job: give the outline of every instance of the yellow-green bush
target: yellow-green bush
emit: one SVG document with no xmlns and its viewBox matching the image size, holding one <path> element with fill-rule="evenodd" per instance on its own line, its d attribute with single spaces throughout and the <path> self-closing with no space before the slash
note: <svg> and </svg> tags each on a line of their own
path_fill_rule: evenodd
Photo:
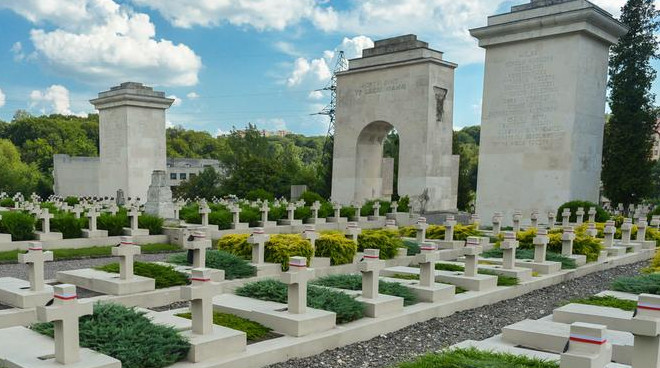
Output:
<svg viewBox="0 0 660 368">
<path fill-rule="evenodd" d="M 583 225 L 575 228 L 576 237 L 573 243 L 573 254 L 585 255 L 588 262 L 593 262 L 597 260 L 600 252 L 603 248 L 600 240 L 592 238 L 586 235 L 586 230 L 587 226 Z M 533 238 L 536 236 L 537 228 L 530 228 L 517 233 L 517 237 L 520 249 L 534 249 Z M 561 253 L 562 247 L 562 228 L 556 228 L 548 231 L 548 236 L 549 240 L 548 247 L 548 251 L 557 253 Z"/>
<path fill-rule="evenodd" d="M 407 227 L 403 227 L 399 228 L 399 235 L 402 237 L 407 237 L 412 238 L 416 237 L 416 228 L 413 226 L 405 226 Z"/>
<path fill-rule="evenodd" d="M 457 224 L 454 228 L 454 240 L 466 240 L 470 236 L 484 236 L 483 232 L 476 229 L 474 225 L 467 225 Z M 445 226 L 439 225 L 430 225 L 427 229 L 426 234 L 426 238 L 431 239 L 444 240 L 445 234 Z M 416 237 L 416 230 L 415 226 L 407 226 L 399 229 L 399 234 L 403 237 Z"/>
<path fill-rule="evenodd" d="M 380 249 L 380 259 L 391 259 L 395 257 L 399 248 L 402 248 L 406 247 L 396 231 L 384 230 L 364 230 L 358 237 L 358 251 L 364 251 L 364 249 Z"/>
<path fill-rule="evenodd" d="M 649 267 L 643 269 L 644 274 L 645 273 L 660 273 L 660 252 L 657 252 Z"/>
<path fill-rule="evenodd" d="M 315 256 L 320 257 L 330 257 L 332 265 L 351 264 L 357 251 L 357 244 L 340 233 L 324 233 L 315 241 Z"/>
<path fill-rule="evenodd" d="M 288 266 L 289 258 L 293 256 L 303 256 L 310 260 L 314 254 L 314 250 L 309 241 L 304 239 L 300 235 L 292 234 L 278 234 L 270 236 L 270 240 L 265 245 L 265 262 L 272 263 L 282 263 L 282 270 L 287 270 Z M 218 240 L 217 244 L 217 248 L 236 255 L 245 259 L 251 259 L 252 250 L 252 246 L 247 243 L 248 234 L 234 234 L 227 235 Z"/>
</svg>

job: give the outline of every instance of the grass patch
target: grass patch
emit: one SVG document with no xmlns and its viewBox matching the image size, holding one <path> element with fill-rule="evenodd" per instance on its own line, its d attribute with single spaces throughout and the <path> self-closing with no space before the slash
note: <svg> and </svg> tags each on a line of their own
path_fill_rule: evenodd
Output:
<svg viewBox="0 0 660 368">
<path fill-rule="evenodd" d="M 54 257 L 55 260 L 63 260 L 74 259 L 91 258 L 112 257 L 111 250 L 114 246 L 94 246 L 96 247 L 76 248 L 71 248 L 53 249 Z M 148 244 L 140 245 L 142 254 L 165 253 L 169 252 L 180 251 L 180 247 L 176 245 L 155 243 L 156 244 Z M 13 263 L 17 262 L 17 256 L 21 251 L 17 250 L 0 252 L 0 263 Z"/>
<path fill-rule="evenodd" d="M 141 312 L 117 304 L 103 303 L 96 303 L 93 315 L 80 317 L 80 345 L 98 352 L 115 358 L 121 361 L 124 368 L 159 368 L 168 366 L 186 357 L 190 346 L 188 342 L 173 328 L 161 325 L 154 324 Z M 32 329 L 41 334 L 53 337 L 54 333 L 52 323 L 39 323 L 31 326 Z"/>
<path fill-rule="evenodd" d="M 627 311 L 634 311 L 637 307 L 637 303 L 636 301 L 620 299 L 612 296 L 591 296 L 587 298 L 577 299 L 572 300 L 568 303 L 573 303 L 591 305 L 607 307 L 611 307 L 621 309 Z"/>
<path fill-rule="evenodd" d="M 271 334 L 271 329 L 253 321 L 230 314 L 213 311 L 213 323 L 216 325 L 223 326 L 235 330 L 246 332 L 248 342 L 252 342 L 261 341 L 268 338 Z M 181 313 L 176 316 L 192 320 L 191 313 Z"/>
<path fill-rule="evenodd" d="M 405 362 L 398 365 L 398 368 L 481 368 L 559 368 L 559 363 L 525 357 L 511 354 L 480 351 L 474 348 L 468 349 L 459 349 L 449 350 L 439 353 L 434 353 L 425 355 L 411 362 Z"/>
<path fill-rule="evenodd" d="M 518 278 L 513 277 L 500 275 L 490 270 L 483 269 L 479 269 L 477 273 L 485 275 L 497 276 L 498 280 L 497 286 L 514 286 L 519 284 Z M 436 263 L 435 267 L 437 271 L 438 270 L 456 272 L 464 272 L 464 267 L 459 265 L 446 263 Z"/>
<path fill-rule="evenodd" d="M 406 280 L 419 280 L 419 275 L 413 274 L 395 274 L 393 275 L 388 277 Z M 455 294 L 458 294 L 465 293 L 467 290 L 457 286 L 455 286 Z"/>
<path fill-rule="evenodd" d="M 655 273 L 653 274 L 649 274 L 632 277 L 624 277 L 616 279 L 612 284 L 612 289 L 616 291 L 626 292 L 636 294 L 651 294 L 660 295 L 660 273 Z"/>
<path fill-rule="evenodd" d="M 248 278 L 256 275 L 256 268 L 238 256 L 223 251 L 211 250 L 206 250 L 206 267 L 223 270 L 225 271 L 225 279 L 230 280 L 244 278 Z M 188 262 L 187 253 L 178 253 L 172 255 L 168 258 L 168 262 L 181 265 L 191 265 Z"/>
<path fill-rule="evenodd" d="M 155 283 L 156 289 L 168 288 L 169 287 L 189 284 L 189 280 L 186 274 L 176 271 L 173 267 L 161 265 L 153 263 L 135 262 L 134 265 L 134 274 L 140 276 L 155 279 Z M 105 265 L 96 267 L 95 269 L 107 272 L 115 273 L 119 273 L 119 263 L 111 263 Z"/>
<path fill-rule="evenodd" d="M 362 290 L 362 276 L 355 274 L 348 274 L 346 275 L 331 275 L 320 278 L 312 282 L 313 284 L 323 286 L 349 290 Z M 416 304 L 417 302 L 417 297 L 410 289 L 398 283 L 379 280 L 379 293 L 387 295 L 402 297 L 406 306 Z"/>
<path fill-rule="evenodd" d="M 562 265 L 562 269 L 573 269 L 577 268 L 577 266 L 574 259 L 569 258 L 565 257 L 560 254 L 552 252 L 547 252 L 546 259 L 547 261 L 560 262 Z M 534 250 L 528 249 L 518 249 L 516 252 L 516 259 L 534 259 Z M 495 248 L 484 252 L 481 255 L 485 258 L 502 258 L 503 254 L 503 250 Z"/>
<path fill-rule="evenodd" d="M 417 254 L 421 253 L 421 246 L 415 241 L 413 241 L 408 239 L 404 239 L 403 242 L 404 247 L 408 248 L 407 255 L 409 256 L 413 256 Z"/>
<path fill-rule="evenodd" d="M 336 313 L 336 320 L 337 324 L 347 323 L 364 317 L 364 306 L 353 297 L 341 292 L 308 285 L 307 293 L 308 291 L 307 306 L 311 308 L 330 311 Z M 236 290 L 236 295 L 281 303 L 287 303 L 287 285 L 277 280 L 271 279 L 248 283 Z"/>
</svg>

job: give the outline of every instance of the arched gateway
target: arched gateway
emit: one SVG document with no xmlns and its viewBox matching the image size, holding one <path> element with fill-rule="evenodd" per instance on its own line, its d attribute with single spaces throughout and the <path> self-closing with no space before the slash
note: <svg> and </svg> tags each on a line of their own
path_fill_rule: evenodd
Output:
<svg viewBox="0 0 660 368">
<path fill-rule="evenodd" d="M 400 195 L 418 196 L 425 192 L 428 196 L 425 211 L 431 212 L 456 210 L 458 179 L 458 156 L 452 155 L 454 64 L 443 60 L 441 52 L 427 48 L 429 44 L 417 40 L 415 34 L 377 41 L 374 48 L 364 50 L 362 58 L 350 60 L 350 66 L 348 70 L 339 74 L 337 78 L 337 100 L 333 163 L 332 200 L 347 204 L 351 202 L 383 197 L 381 164 L 383 152 L 383 141 L 392 129 L 396 129 L 399 135 L 399 156 L 398 191 Z"/>
</svg>

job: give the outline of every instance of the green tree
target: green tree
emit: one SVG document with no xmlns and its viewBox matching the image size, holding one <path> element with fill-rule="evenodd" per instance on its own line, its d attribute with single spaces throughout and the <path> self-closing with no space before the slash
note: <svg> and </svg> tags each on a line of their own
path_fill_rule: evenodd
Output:
<svg viewBox="0 0 660 368">
<path fill-rule="evenodd" d="M 0 175 L 0 192 L 6 192 L 10 194 L 20 192 L 27 196 L 33 192 L 40 192 L 40 186 L 43 182 L 42 177 L 35 165 L 29 165 L 21 161 L 18 149 L 13 145 L 11 141 L 4 139 L 0 139 L 0 168 L 2 168 L 2 175 Z"/>
<path fill-rule="evenodd" d="M 629 27 L 629 31 L 612 49 L 609 72 L 610 102 L 611 116 L 605 127 L 602 179 L 606 196 L 614 203 L 637 203 L 652 192 L 651 170 L 653 165 L 650 159 L 652 144 L 652 136 L 657 118 L 653 105 L 655 96 L 649 91 L 656 74 L 651 65 L 651 59 L 657 56 L 658 44 L 654 33 L 658 28 L 658 13 L 655 8 L 653 0 L 628 0 L 622 9 L 621 21 Z"/>
<path fill-rule="evenodd" d="M 222 177 L 214 168 L 208 167 L 198 175 L 183 182 L 178 186 L 174 188 L 173 193 L 175 197 L 192 198 L 198 197 L 201 198 L 205 198 L 209 200 L 215 196 L 221 196 L 220 187 Z"/>
</svg>

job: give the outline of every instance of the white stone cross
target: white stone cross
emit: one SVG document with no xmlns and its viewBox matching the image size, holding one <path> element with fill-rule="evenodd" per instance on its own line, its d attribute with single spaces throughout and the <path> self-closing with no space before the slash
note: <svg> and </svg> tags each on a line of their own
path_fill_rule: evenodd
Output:
<svg viewBox="0 0 660 368">
<path fill-rule="evenodd" d="M 398 202 L 396 201 L 392 201 L 390 205 L 391 211 L 392 214 L 396 214 L 398 209 Z"/>
<path fill-rule="evenodd" d="M 573 226 L 568 226 L 563 228 L 562 241 L 562 250 L 561 254 L 564 256 L 571 256 L 573 253 L 573 243 L 576 237 Z"/>
<path fill-rule="evenodd" d="M 184 241 L 184 249 L 192 250 L 193 254 L 193 268 L 205 268 L 206 249 L 210 249 L 212 247 L 211 240 L 206 240 L 206 236 L 204 232 L 197 231 L 192 234 L 192 241 Z"/>
<path fill-rule="evenodd" d="M 260 265 L 264 263 L 265 248 L 265 244 L 269 239 L 269 235 L 265 233 L 263 228 L 258 227 L 253 230 L 252 234 L 248 237 L 247 242 L 252 245 L 252 264 Z"/>
<path fill-rule="evenodd" d="M 340 217 L 340 212 L 342 207 L 341 204 L 337 203 L 336 202 L 333 206 L 334 212 L 334 217 L 337 219 L 341 218 Z"/>
<path fill-rule="evenodd" d="M 660 229 L 660 216 L 652 216 L 651 220 L 650 225 L 656 228 L 656 229 Z"/>
<path fill-rule="evenodd" d="M 180 211 L 183 207 L 182 203 L 179 201 L 177 201 L 173 203 L 173 218 L 175 219 L 179 219 L 179 215 Z"/>
<path fill-rule="evenodd" d="M 646 235 L 647 224 L 646 220 L 642 219 L 640 219 L 637 224 L 638 232 L 637 230 L 636 241 L 639 242 L 643 242 L 647 239 L 645 239 Z"/>
<path fill-rule="evenodd" d="M 539 214 L 538 210 L 533 210 L 530 215 L 531 225 L 532 228 L 538 228 L 538 222 Z"/>
<path fill-rule="evenodd" d="M 516 233 L 512 232 L 504 232 L 504 238 L 500 245 L 500 248 L 503 252 L 503 260 L 502 265 L 504 269 L 511 269 L 515 268 L 516 253 L 519 243 L 516 238 Z"/>
<path fill-rule="evenodd" d="M 87 216 L 89 220 L 88 229 L 91 231 L 89 232 L 93 232 L 97 231 L 97 219 L 100 215 L 101 214 L 97 212 L 95 207 L 93 207 L 88 210 L 87 215 Z"/>
<path fill-rule="evenodd" d="M 307 285 L 308 281 L 314 278 L 315 272 L 313 269 L 307 269 L 307 259 L 304 257 L 295 256 L 297 257 L 291 257 L 289 261 L 289 270 L 282 274 L 282 281 L 288 285 L 288 312 L 292 314 L 303 314 L 306 312 L 307 304 Z"/>
<path fill-rule="evenodd" d="M 594 222 L 589 222 L 587 226 L 586 234 L 591 237 L 593 238 L 597 237 L 598 231 Z"/>
<path fill-rule="evenodd" d="M 592 223 L 595 222 L 595 218 L 596 218 L 597 211 L 595 207 L 590 207 L 588 213 L 588 222 Z"/>
<path fill-rule="evenodd" d="M 386 219 L 385 222 L 385 229 L 390 230 L 398 230 L 398 227 L 395 219 Z"/>
<path fill-rule="evenodd" d="M 44 208 L 39 215 L 40 220 L 41 218 L 42 228 L 42 234 L 46 234 L 50 233 L 50 221 L 54 216 L 55 215 L 49 213 L 49 209 L 48 208 Z"/>
<path fill-rule="evenodd" d="M 211 209 L 207 205 L 206 201 L 202 201 L 204 202 L 200 203 L 199 209 L 198 211 L 201 216 L 201 222 L 202 226 L 208 226 L 209 224 L 209 214 L 211 213 Z"/>
<path fill-rule="evenodd" d="M 270 210 L 269 206 L 267 201 L 264 201 L 261 206 L 260 210 L 261 214 L 261 220 L 264 225 L 268 222 L 268 214 Z"/>
<path fill-rule="evenodd" d="M 289 203 L 286 208 L 287 210 L 287 217 L 289 221 L 294 221 L 295 219 L 295 215 L 296 205 L 293 203 Z"/>
<path fill-rule="evenodd" d="M 190 301 L 190 305 L 192 324 L 192 334 L 204 335 L 212 333 L 213 329 L 213 304 L 212 300 L 218 291 L 218 283 L 212 281 L 212 270 L 204 268 L 195 268 L 191 270 L 191 285 L 181 287 L 181 298 Z"/>
<path fill-rule="evenodd" d="M 517 233 L 518 232 L 520 231 L 522 216 L 522 211 L 518 210 L 515 210 L 513 214 L 512 221 L 513 219 L 513 231 Z"/>
<path fill-rule="evenodd" d="M 471 215 L 470 220 L 472 225 L 474 226 L 476 230 L 479 230 L 480 226 L 480 216 L 476 213 L 472 214 Z"/>
<path fill-rule="evenodd" d="M 543 263 L 546 261 L 547 245 L 549 241 L 547 229 L 539 228 L 537 234 L 533 239 L 533 244 L 535 247 L 534 258 L 534 262 L 539 263 Z"/>
<path fill-rule="evenodd" d="M 493 234 L 495 235 L 499 235 L 501 228 L 503 216 L 501 212 L 495 212 L 492 218 L 493 228 Z"/>
<path fill-rule="evenodd" d="M 347 222 L 347 227 L 345 232 L 345 236 L 349 238 L 357 244 L 359 234 L 361 234 L 362 230 L 363 229 L 359 228 L 357 222 Z"/>
<path fill-rule="evenodd" d="M 439 259 L 439 255 L 437 252 L 437 245 L 433 243 L 422 243 L 420 247 L 421 252 L 414 257 L 420 267 L 420 279 L 419 277 L 420 286 L 425 287 L 432 287 L 435 283 L 435 262 Z"/>
<path fill-rule="evenodd" d="M 567 351 L 561 354 L 560 361 L 560 368 L 604 368 L 611 362 L 612 356 L 612 346 L 606 338 L 607 332 L 606 326 L 578 322 L 571 324 Z"/>
<path fill-rule="evenodd" d="M 555 213 L 554 211 L 550 211 L 547 216 L 548 218 L 548 227 L 549 225 L 550 229 L 554 229 L 555 227 L 555 220 L 556 218 Z"/>
<path fill-rule="evenodd" d="M 564 208 L 562 214 L 562 226 L 569 226 L 570 222 L 568 221 L 570 220 L 571 212 L 570 208 Z"/>
<path fill-rule="evenodd" d="M 377 202 L 374 202 L 372 207 L 374 212 L 373 211 L 373 216 L 375 217 L 379 217 L 379 210 L 381 206 L 379 201 L 375 201 Z"/>
<path fill-rule="evenodd" d="M 76 204 L 70 212 L 73 212 L 75 216 L 75 218 L 80 218 L 82 212 L 83 214 L 84 210 L 79 204 Z"/>
<path fill-rule="evenodd" d="M 119 210 L 118 206 L 114 203 L 111 203 L 108 208 L 107 211 L 109 213 L 114 216 L 115 215 L 116 215 Z"/>
<path fill-rule="evenodd" d="M 577 211 L 576 212 L 576 223 L 577 225 L 581 225 L 583 222 L 585 211 L 583 207 L 578 207 Z"/>
<path fill-rule="evenodd" d="M 53 322 L 54 326 L 55 360 L 57 363 L 65 365 L 72 364 L 80 360 L 79 332 L 79 317 L 86 315 L 91 315 L 93 312 L 93 303 L 79 303 L 77 299 L 76 288 L 74 285 L 64 284 L 54 285 L 54 300 L 51 306 L 39 306 L 36 308 L 37 318 L 40 322 Z"/>
<path fill-rule="evenodd" d="M 242 211 L 242 209 L 237 205 L 230 207 L 230 211 L 232 214 L 232 224 L 236 227 L 234 228 L 238 227 L 238 225 L 240 221 L 240 214 Z"/>
<path fill-rule="evenodd" d="M 603 231 L 604 237 L 603 244 L 605 248 L 609 248 L 613 247 L 614 243 L 614 238 L 616 231 L 615 222 L 611 220 L 607 220 L 609 221 L 606 221 L 605 226 Z"/>
<path fill-rule="evenodd" d="M 364 251 L 363 262 L 359 264 L 358 268 L 362 273 L 362 296 L 366 299 L 377 299 L 379 295 L 379 272 L 386 267 L 386 262 L 379 259 L 379 249 L 365 249 Z"/>
<path fill-rule="evenodd" d="M 361 209 L 362 205 L 361 202 L 355 202 L 351 205 L 354 209 L 354 218 L 358 220 L 360 219 L 361 215 Z"/>
<path fill-rule="evenodd" d="M 315 247 L 315 243 L 316 239 L 318 239 L 320 235 L 315 230 L 315 226 L 313 225 L 305 225 L 304 230 L 302 234 L 302 238 L 310 241 L 311 244 L 314 249 Z"/>
<path fill-rule="evenodd" d="M 629 244 L 631 240 L 632 224 L 632 219 L 628 218 L 625 218 L 623 223 L 621 226 L 621 240 L 622 244 Z"/>
<path fill-rule="evenodd" d="M 54 261 L 53 252 L 49 251 L 44 252 L 40 242 L 30 242 L 27 253 L 18 253 L 18 260 L 19 263 L 28 265 L 28 274 L 30 285 L 30 291 L 40 291 L 44 290 L 44 262 L 49 261 Z"/>
<path fill-rule="evenodd" d="M 119 267 L 121 280 L 129 280 L 133 278 L 134 274 L 134 256 L 141 254 L 141 248 L 133 242 L 132 238 L 123 236 L 121 238 L 120 244 L 112 248 L 112 255 L 120 257 Z"/>
<path fill-rule="evenodd" d="M 312 215 L 312 220 L 313 218 L 315 223 L 318 218 L 318 214 L 319 210 L 321 207 L 321 205 L 319 201 L 314 201 L 311 207 Z"/>
<path fill-rule="evenodd" d="M 634 336 L 634 342 L 632 367 L 637 368 L 655 368 L 660 367 L 660 295 L 642 294 L 638 298 L 637 310 L 631 321 L 631 331 Z"/>
<path fill-rule="evenodd" d="M 476 277 L 478 272 L 478 255 L 483 252 L 483 248 L 480 244 L 480 238 L 471 236 L 467 238 L 466 245 L 464 249 L 465 263 L 464 276 L 471 277 Z"/>
<path fill-rule="evenodd" d="M 138 209 L 137 207 L 132 207 L 128 213 L 128 217 L 130 218 L 130 226 L 131 230 L 138 230 L 139 226 L 139 217 L 141 214 Z"/>
<path fill-rule="evenodd" d="M 426 231 L 428 227 L 427 221 L 426 217 L 419 217 L 416 224 L 415 229 L 416 227 L 416 240 L 420 243 L 422 243 L 426 241 Z"/>
<path fill-rule="evenodd" d="M 444 224 L 445 226 L 445 236 L 444 240 L 447 241 L 453 241 L 454 228 L 457 223 L 455 220 L 453 215 L 448 215 L 446 219 Z"/>
</svg>

